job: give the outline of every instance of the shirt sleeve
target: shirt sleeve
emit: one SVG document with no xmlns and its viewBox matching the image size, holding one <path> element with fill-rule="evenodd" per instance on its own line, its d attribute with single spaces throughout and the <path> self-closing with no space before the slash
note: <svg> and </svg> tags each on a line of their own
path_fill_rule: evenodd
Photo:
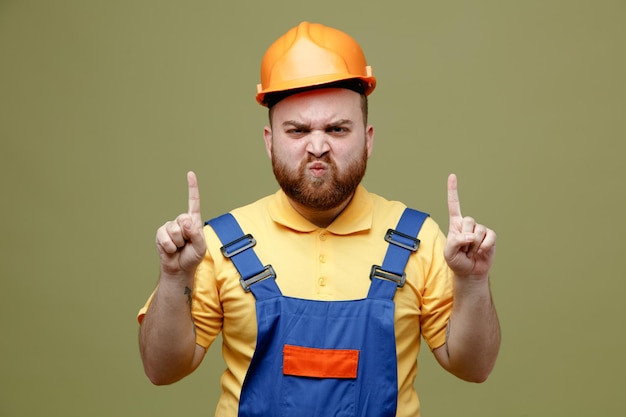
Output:
<svg viewBox="0 0 626 417">
<path fill-rule="evenodd" d="M 444 258 L 444 251 L 446 238 L 434 221 L 426 222 L 429 227 L 427 238 L 431 239 L 433 245 L 425 245 L 430 250 L 424 255 L 430 258 L 429 268 L 425 272 L 420 321 L 422 336 L 432 350 L 442 346 L 446 341 L 446 329 L 452 311 L 453 295 L 453 274 Z"/>
<path fill-rule="evenodd" d="M 154 295 L 154 290 L 144 305 L 139 311 L 137 315 L 137 320 L 139 324 L 141 324 L 150 304 Z"/>
<path fill-rule="evenodd" d="M 207 349 L 215 339 L 222 329 L 223 317 L 223 312 L 220 297 L 220 287 L 218 284 L 216 268 L 214 257 L 217 254 L 211 252 L 211 249 L 220 248 L 221 245 L 209 227 L 205 227 L 205 235 L 209 249 L 206 255 L 196 271 L 192 301 L 192 316 L 196 329 L 196 343 Z"/>
</svg>

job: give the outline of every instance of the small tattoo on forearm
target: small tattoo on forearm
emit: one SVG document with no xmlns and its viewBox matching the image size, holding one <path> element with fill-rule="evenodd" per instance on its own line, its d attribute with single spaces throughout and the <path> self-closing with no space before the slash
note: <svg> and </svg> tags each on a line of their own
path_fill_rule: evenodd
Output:
<svg viewBox="0 0 626 417">
<path fill-rule="evenodd" d="M 184 294 L 187 296 L 187 304 L 188 304 L 190 308 L 192 304 L 192 290 L 188 287 L 186 285 L 185 290 Z"/>
<path fill-rule="evenodd" d="M 187 297 L 187 303 L 190 309 L 191 309 L 192 303 L 192 296 L 193 290 L 186 286 L 185 289 L 184 293 Z M 193 321 L 193 317 L 192 319 L 193 328 L 194 336 L 196 333 L 196 329 L 195 324 Z"/>
</svg>

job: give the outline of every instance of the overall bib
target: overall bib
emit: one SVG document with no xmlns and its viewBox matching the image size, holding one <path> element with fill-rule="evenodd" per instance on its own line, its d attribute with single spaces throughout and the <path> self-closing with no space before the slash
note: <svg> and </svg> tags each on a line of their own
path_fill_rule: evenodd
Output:
<svg viewBox="0 0 626 417">
<path fill-rule="evenodd" d="M 389 244 L 382 266 L 373 265 L 370 273 L 371 285 L 366 299 L 345 301 L 318 301 L 283 296 L 275 280 L 276 275 L 270 264 L 264 267 L 252 249 L 256 242 L 251 235 L 245 235 L 232 215 L 226 214 L 205 223 L 211 225 L 223 244 L 222 253 L 232 260 L 240 274 L 243 287 L 255 296 L 258 331 L 256 348 L 243 384 L 239 406 L 239 417 L 392 417 L 396 415 L 397 401 L 397 363 L 394 324 L 394 297 L 396 289 L 404 285 L 404 269 L 410 254 L 418 249 L 419 241 L 416 237 L 428 214 L 406 208 L 395 230 L 389 229 L 385 237 Z"/>
</svg>

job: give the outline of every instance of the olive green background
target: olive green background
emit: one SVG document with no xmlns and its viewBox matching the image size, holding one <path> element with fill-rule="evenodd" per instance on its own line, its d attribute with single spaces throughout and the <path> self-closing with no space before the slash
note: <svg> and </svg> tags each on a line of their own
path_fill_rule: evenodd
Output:
<svg viewBox="0 0 626 417">
<path fill-rule="evenodd" d="M 377 1 L 160 1 L 0 0 L 0 179 L 2 195 L 0 318 L 0 416 L 149 416 L 212 415 L 219 389 L 220 347 L 216 344 L 196 373 L 171 387 L 153 387 L 144 375 L 138 353 L 135 315 L 157 282 L 158 265 L 153 236 L 159 225 L 186 209 L 186 170 L 196 170 L 200 183 L 204 217 L 209 218 L 276 190 L 261 138 L 267 112 L 254 101 L 260 58 L 270 42 L 303 19 L 345 29 L 362 44 L 379 82 L 369 104 L 376 133 L 374 152 L 365 181 L 369 190 L 429 212 L 447 231 L 446 176 L 451 171 L 459 175 L 462 210 L 498 231 L 498 256 L 492 272 L 492 286 L 503 329 L 503 344 L 497 366 L 486 384 L 461 383 L 438 367 L 427 350 L 421 354 L 418 382 L 424 416 L 623 416 L 626 337 L 623 305 L 625 236 L 624 151 L 626 104 L 626 1 Z"/>
</svg>

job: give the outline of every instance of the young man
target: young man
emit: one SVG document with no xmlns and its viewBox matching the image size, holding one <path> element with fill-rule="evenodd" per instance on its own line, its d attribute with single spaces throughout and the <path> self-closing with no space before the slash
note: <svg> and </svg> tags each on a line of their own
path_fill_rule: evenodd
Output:
<svg viewBox="0 0 626 417">
<path fill-rule="evenodd" d="M 220 330 L 223 336 L 223 353 L 226 365 L 216 416 L 419 416 L 419 401 L 414 389 L 420 340 L 423 336 L 442 367 L 465 381 L 484 382 L 494 366 L 500 343 L 499 325 L 489 289 L 489 271 L 495 256 L 496 235 L 492 230 L 461 214 L 455 175 L 448 177 L 449 232 L 446 239 L 436 223 L 426 215 L 366 191 L 361 183 L 372 148 L 375 130 L 367 122 L 367 97 L 377 84 L 358 44 L 349 36 L 333 28 L 305 22 L 287 32 L 268 49 L 263 60 L 257 101 L 270 108 L 270 124 L 264 130 L 265 144 L 280 191 L 204 224 L 200 211 L 200 199 L 196 174 L 188 173 L 189 210 L 158 229 L 156 242 L 162 268 L 157 288 L 139 314 L 141 353 L 146 373 L 154 384 L 171 384 L 194 371 Z"/>
</svg>

